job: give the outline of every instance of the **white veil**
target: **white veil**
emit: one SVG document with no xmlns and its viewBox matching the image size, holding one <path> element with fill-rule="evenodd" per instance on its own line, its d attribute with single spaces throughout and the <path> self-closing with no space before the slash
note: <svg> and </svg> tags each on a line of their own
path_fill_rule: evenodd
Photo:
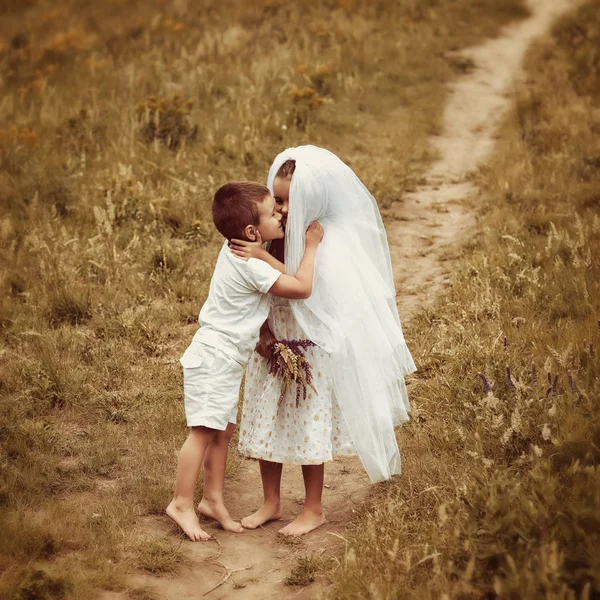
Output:
<svg viewBox="0 0 600 600">
<path fill-rule="evenodd" d="M 377 203 L 352 170 L 330 151 L 313 146 L 302 146 L 285 150 L 276 157 L 269 171 L 268 186 L 273 193 L 273 183 L 278 170 L 285 161 L 294 160 L 296 164 L 290 187 L 289 208 L 285 239 L 285 262 L 288 273 L 295 273 L 303 256 L 306 227 L 316 219 L 324 227 L 324 239 L 318 248 L 312 296 L 306 300 L 290 300 L 294 317 L 306 336 L 329 353 L 332 385 L 355 448 L 372 482 L 380 481 L 400 472 L 400 457 L 393 426 L 408 419 L 409 407 L 404 377 L 416 370 L 403 336 L 395 299 L 395 290 L 387 238 Z"/>
</svg>

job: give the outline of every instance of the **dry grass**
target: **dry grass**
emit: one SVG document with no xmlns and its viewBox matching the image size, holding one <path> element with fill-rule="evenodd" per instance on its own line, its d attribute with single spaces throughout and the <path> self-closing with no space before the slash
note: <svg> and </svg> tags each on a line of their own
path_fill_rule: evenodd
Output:
<svg viewBox="0 0 600 600">
<path fill-rule="evenodd" d="M 516 108 L 503 130 L 497 153 L 478 177 L 488 193 L 482 207 L 482 233 L 465 248 L 465 259 L 455 272 L 452 286 L 439 302 L 410 325 L 420 371 L 411 389 L 414 408 L 411 422 L 399 432 L 405 464 L 403 477 L 382 487 L 369 512 L 358 521 L 346 544 L 344 566 L 336 572 L 327 597 L 338 600 L 353 598 L 533 598 L 566 599 L 600 597 L 600 364 L 598 360 L 600 292 L 600 6 L 596 0 L 562 21 L 527 57 L 528 81 L 517 91 Z"/>
<path fill-rule="evenodd" d="M 264 180 L 269 163 L 282 148 L 309 141 L 329 147 L 350 162 L 385 207 L 416 182 L 430 157 L 425 138 L 438 129 L 446 82 L 465 67 L 447 53 L 496 33 L 502 24 L 525 14 L 520 0 L 457 0 L 442 7 L 435 0 L 307 2 L 263 1 L 148 2 L 4 1 L 0 23 L 0 399 L 0 530 L 0 596 L 82 598 L 99 589 L 124 589 L 128 572 L 137 567 L 175 569 L 179 554 L 166 546 L 144 555 L 133 533 L 139 516 L 161 512 L 170 496 L 176 453 L 186 435 L 181 406 L 181 378 L 177 359 L 193 332 L 198 311 L 205 297 L 219 242 L 210 222 L 209 201 L 216 186 L 230 179 Z M 234 477 L 237 457 L 233 452 L 229 472 Z M 422 342 L 421 356 L 429 356 L 427 342 Z"/>
</svg>

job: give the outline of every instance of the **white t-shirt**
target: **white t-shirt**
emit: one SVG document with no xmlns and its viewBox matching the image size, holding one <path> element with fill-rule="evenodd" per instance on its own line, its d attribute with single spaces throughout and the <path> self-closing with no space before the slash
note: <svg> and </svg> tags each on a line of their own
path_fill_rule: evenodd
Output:
<svg viewBox="0 0 600 600">
<path fill-rule="evenodd" d="M 267 319 L 270 307 L 270 297 L 266 294 L 279 277 L 281 273 L 262 260 L 252 258 L 246 261 L 233 255 L 225 241 L 219 255 L 211 282 L 208 297 L 200 312 L 199 318 L 200 328 L 195 335 L 193 341 L 217 348 L 238 362 L 245 365 L 248 361 L 258 341 L 260 328 Z"/>
</svg>

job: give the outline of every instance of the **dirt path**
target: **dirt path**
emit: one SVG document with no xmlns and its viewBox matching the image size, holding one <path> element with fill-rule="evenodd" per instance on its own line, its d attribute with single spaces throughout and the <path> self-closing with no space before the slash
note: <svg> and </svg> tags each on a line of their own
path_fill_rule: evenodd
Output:
<svg viewBox="0 0 600 600">
<path fill-rule="evenodd" d="M 474 203 L 480 192 L 468 176 L 488 158 L 494 146 L 496 131 L 512 102 L 515 83 L 521 75 L 521 65 L 525 52 L 533 40 L 547 31 L 558 16 L 579 4 L 579 0 L 529 0 L 528 5 L 532 13 L 529 18 L 504 28 L 500 36 L 481 45 L 461 52 L 459 56 L 472 60 L 473 70 L 455 81 L 445 112 L 442 135 L 431 138 L 431 144 L 439 152 L 439 160 L 433 164 L 425 176 L 425 183 L 413 192 L 406 194 L 394 211 L 396 219 L 387 229 L 394 268 L 400 314 L 406 322 L 418 307 L 434 298 L 448 280 L 450 267 L 448 262 L 457 256 L 457 241 L 465 239 L 476 227 Z"/>
<path fill-rule="evenodd" d="M 447 280 L 448 260 L 456 255 L 455 244 L 474 230 L 476 223 L 473 201 L 480 193 L 467 176 L 489 156 L 494 144 L 495 131 L 510 105 L 515 77 L 519 76 L 523 56 L 531 41 L 546 31 L 554 18 L 574 5 L 574 0 L 530 0 L 531 17 L 504 29 L 500 37 L 461 54 L 474 62 L 473 70 L 454 83 L 445 115 L 443 134 L 430 140 L 439 152 L 439 159 L 426 174 L 424 185 L 407 195 L 393 210 L 394 219 L 387 227 L 399 296 L 400 314 L 406 322 L 417 308 L 437 295 Z M 206 529 L 218 537 L 222 552 L 217 562 L 207 560 L 217 552 L 216 543 L 200 544 L 182 542 L 192 565 L 173 577 L 135 576 L 133 583 L 151 587 L 160 598 L 175 600 L 199 598 L 220 581 L 227 567 L 232 571 L 230 578 L 206 597 L 215 599 L 240 597 L 246 600 L 258 599 L 315 598 L 321 588 L 317 582 L 306 588 L 296 589 L 283 585 L 282 581 L 289 573 L 298 555 L 325 554 L 338 543 L 348 521 L 370 491 L 368 479 L 357 459 L 343 459 L 327 466 L 324 499 L 328 520 L 327 525 L 303 539 L 291 543 L 278 539 L 277 530 L 300 511 L 304 492 L 300 470 L 297 466 L 285 469 L 282 485 L 283 517 L 281 522 L 269 524 L 260 530 L 239 535 L 222 532 L 210 523 L 205 523 Z M 257 508 L 262 500 L 258 462 L 244 460 L 238 476 L 228 484 L 227 502 L 234 517 L 241 518 Z M 142 523 L 146 532 L 161 536 L 170 529 L 167 519 L 155 518 Z"/>
</svg>

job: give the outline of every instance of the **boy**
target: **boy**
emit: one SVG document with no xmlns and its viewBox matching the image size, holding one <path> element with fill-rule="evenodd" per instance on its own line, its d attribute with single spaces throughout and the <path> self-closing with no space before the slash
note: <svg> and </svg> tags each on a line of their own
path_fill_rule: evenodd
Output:
<svg viewBox="0 0 600 600">
<path fill-rule="evenodd" d="M 184 369 L 184 397 L 187 423 L 191 430 L 179 453 L 175 494 L 166 511 L 168 516 L 175 521 L 192 541 L 206 541 L 212 537 L 201 528 L 194 507 L 194 492 L 202 463 L 204 467 L 204 490 L 198 510 L 202 515 L 217 520 L 225 530 L 242 533 L 244 528 L 231 518 L 223 502 L 223 489 L 228 446 L 235 427 L 239 390 L 244 368 L 259 338 L 259 329 L 268 317 L 270 302 L 267 293 L 294 299 L 305 299 L 311 295 L 316 250 L 323 236 L 323 229 L 316 221 L 307 229 L 305 253 L 295 276 L 287 275 L 258 259 L 243 260 L 233 255 L 227 242 L 234 238 L 269 241 L 284 238 L 280 212 L 275 211 L 275 202 L 267 187 L 253 182 L 233 182 L 220 187 L 214 196 L 212 209 L 215 226 L 227 240 L 220 252 L 210 286 L 208 297 L 200 313 L 199 322 L 201 326 L 180 361 Z"/>
</svg>

